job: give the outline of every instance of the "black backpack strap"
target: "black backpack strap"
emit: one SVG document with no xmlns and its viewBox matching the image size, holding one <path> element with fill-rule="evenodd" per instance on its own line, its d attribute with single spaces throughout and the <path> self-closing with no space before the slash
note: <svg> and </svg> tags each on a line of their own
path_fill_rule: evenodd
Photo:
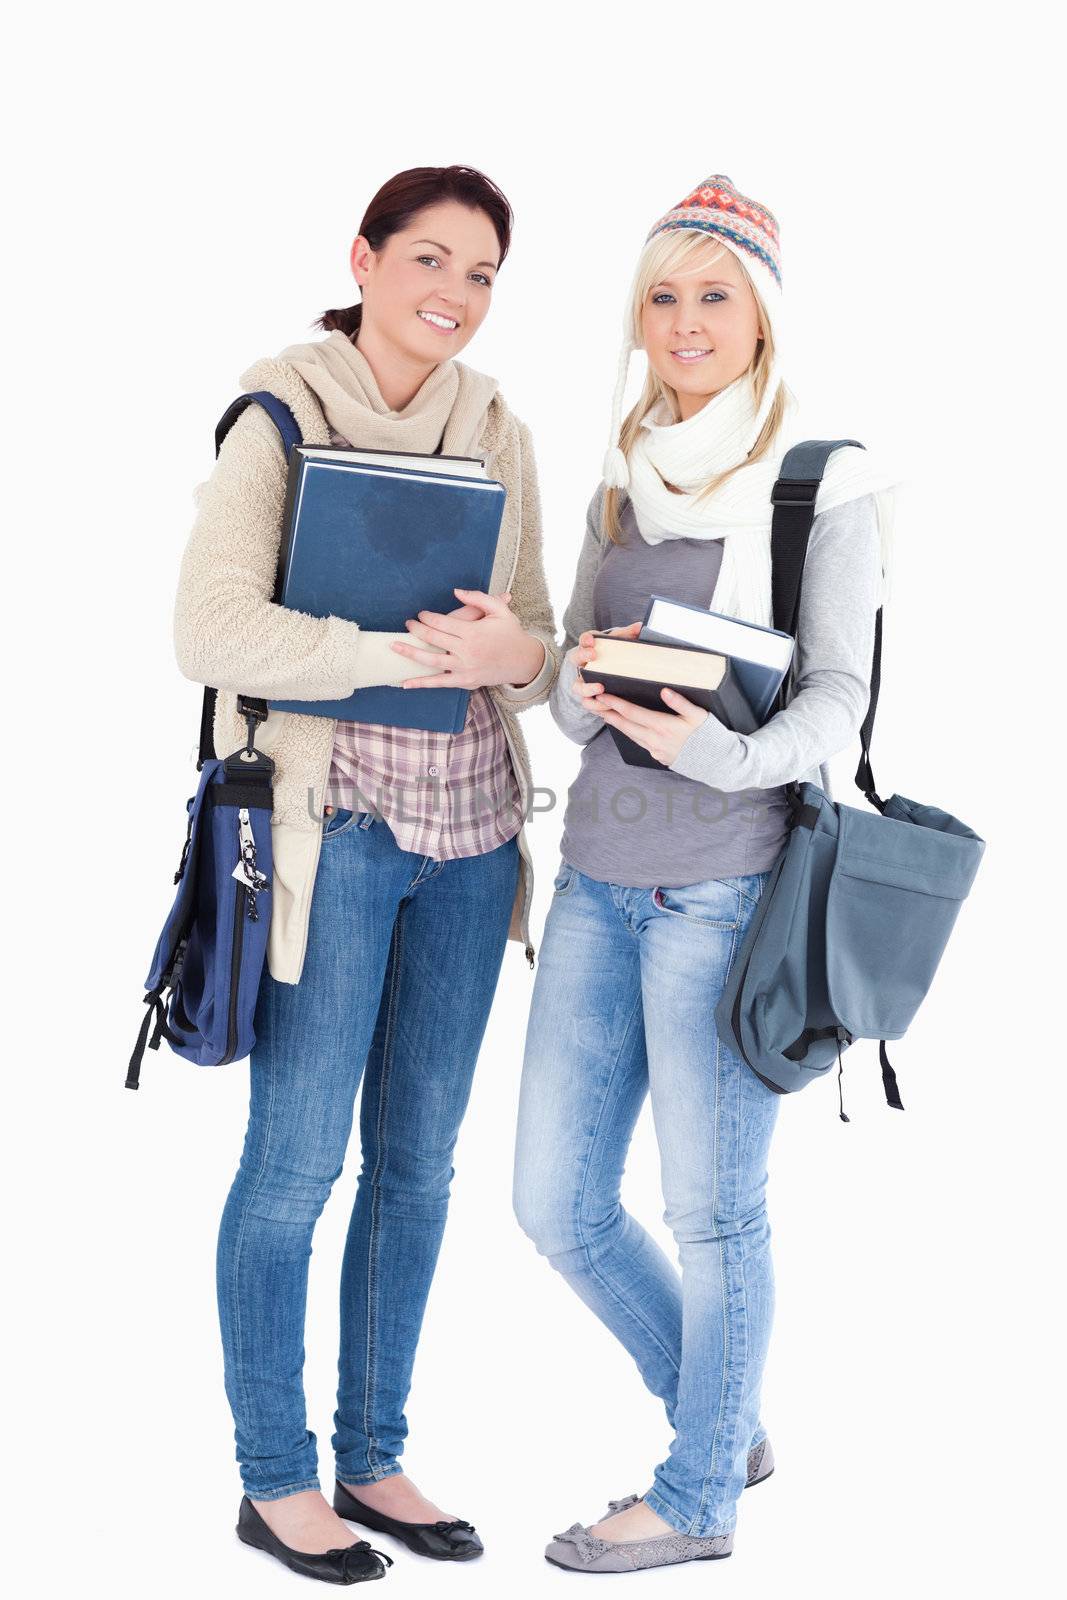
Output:
<svg viewBox="0 0 1067 1600">
<path fill-rule="evenodd" d="M 244 410 L 253 403 L 260 404 L 277 426 L 287 458 L 295 445 L 302 443 L 303 434 L 289 406 L 268 391 L 257 391 L 241 395 L 229 406 L 217 424 L 215 432 L 215 452 L 217 458 L 228 433 Z M 213 724 L 217 693 L 214 687 L 205 686 L 201 714 L 197 768 L 201 770 L 205 762 L 214 758 Z M 238 709 L 248 722 L 250 717 L 259 722 L 268 716 L 267 700 L 241 696 L 238 701 Z M 251 745 L 252 725 L 249 721 L 249 745 Z"/>
<path fill-rule="evenodd" d="M 815 514 L 815 501 L 829 455 L 842 446 L 866 447 L 854 439 L 802 441 L 791 447 L 782 459 L 779 476 L 772 489 L 772 590 L 773 626 L 797 637 L 800 594 L 808 542 Z M 880 687 L 882 632 L 882 607 L 876 613 L 869 704 L 860 732 L 862 753 L 854 780 L 871 804 L 882 810 L 885 804 L 876 793 L 869 749 Z M 795 674 L 795 663 L 781 686 L 776 709 L 783 709 Z M 794 782 L 784 786 L 795 807 L 799 805 L 799 784 Z"/>
<path fill-rule="evenodd" d="M 205 762 L 214 758 L 213 720 L 217 696 L 215 687 L 205 686 L 203 693 L 197 765 L 197 771 L 201 770 Z"/>
<path fill-rule="evenodd" d="M 879 1042 L 879 1055 L 884 1092 L 888 1106 L 895 1109 L 904 1109 L 900 1098 L 899 1087 L 894 1068 L 890 1062 L 886 1050 L 886 1041 L 882 1038 Z"/>
</svg>

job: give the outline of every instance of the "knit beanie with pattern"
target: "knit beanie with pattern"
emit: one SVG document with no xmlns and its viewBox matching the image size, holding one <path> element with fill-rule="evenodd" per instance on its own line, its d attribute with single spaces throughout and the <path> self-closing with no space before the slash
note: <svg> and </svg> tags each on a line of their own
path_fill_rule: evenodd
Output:
<svg viewBox="0 0 1067 1600">
<path fill-rule="evenodd" d="M 716 174 L 707 178 L 656 222 L 643 243 L 668 230 L 700 231 L 716 238 L 739 259 L 752 278 L 769 319 L 780 369 L 784 329 L 780 248 L 778 223 L 770 211 L 758 202 L 740 193 L 726 175 Z M 619 446 L 623 403 L 630 359 L 635 347 L 630 314 L 637 280 L 636 270 L 629 293 L 612 410 L 612 431 L 602 473 L 608 486 L 627 488 L 630 476 L 626 458 Z"/>
</svg>

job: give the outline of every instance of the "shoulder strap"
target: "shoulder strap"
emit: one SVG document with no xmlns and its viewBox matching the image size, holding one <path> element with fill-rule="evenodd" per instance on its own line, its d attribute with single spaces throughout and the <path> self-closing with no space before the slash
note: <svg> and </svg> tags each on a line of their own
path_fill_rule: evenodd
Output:
<svg viewBox="0 0 1067 1600">
<path fill-rule="evenodd" d="M 303 442 L 302 432 L 289 406 L 268 391 L 257 391 L 240 395 L 228 408 L 215 428 L 215 452 L 217 458 L 226 437 L 240 415 L 252 403 L 260 404 L 278 428 L 286 457 L 290 457 L 293 446 Z M 202 706 L 197 771 L 201 770 L 206 760 L 214 759 L 213 722 L 217 694 L 215 688 L 205 686 Z M 266 699 L 238 696 L 238 708 L 249 722 L 250 744 L 253 722 L 263 721 L 269 712 Z"/>
<path fill-rule="evenodd" d="M 238 418 L 251 403 L 258 403 L 266 411 L 278 429 L 287 459 L 294 445 L 304 442 L 302 432 L 289 406 L 268 391 L 257 391 L 240 395 L 224 413 L 215 430 L 216 458 L 228 433 Z"/>
<path fill-rule="evenodd" d="M 814 504 L 828 458 L 838 448 L 849 445 L 865 448 L 858 440 L 806 440 L 791 447 L 783 457 L 779 476 L 772 489 L 772 600 L 773 626 L 797 636 L 801 584 L 807 548 L 815 513 Z M 860 730 L 862 752 L 854 780 L 870 803 L 881 810 L 885 804 L 876 793 L 869 751 L 880 686 L 882 629 L 882 607 L 876 613 L 869 705 Z M 795 664 L 781 686 L 776 709 L 782 709 L 795 672 Z M 792 797 L 799 799 L 799 784 L 793 783 L 786 786 Z"/>
</svg>

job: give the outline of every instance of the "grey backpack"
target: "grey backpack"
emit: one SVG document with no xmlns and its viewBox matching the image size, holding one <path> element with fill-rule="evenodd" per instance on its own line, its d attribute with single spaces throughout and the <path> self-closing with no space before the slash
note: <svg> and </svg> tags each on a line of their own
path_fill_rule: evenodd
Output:
<svg viewBox="0 0 1067 1600">
<path fill-rule="evenodd" d="M 822 789 L 808 781 L 785 786 L 792 810 L 791 828 L 736 957 L 714 1017 L 720 1035 L 768 1087 L 783 1093 L 798 1090 L 838 1065 L 840 1091 L 842 1052 L 858 1038 L 878 1039 L 884 1091 L 889 1106 L 904 1109 L 885 1043 L 903 1036 L 929 988 L 962 904 L 972 885 L 986 844 L 972 829 L 947 812 L 894 794 L 886 801 L 876 794 L 869 750 L 880 684 L 882 609 L 876 615 L 869 704 L 860 733 L 862 753 L 854 780 L 877 813 L 831 801 Z M 772 492 L 772 585 L 774 626 L 796 636 L 802 575 L 818 487 L 831 452 L 855 440 L 811 440 L 788 450 Z M 781 689 L 776 710 L 786 705 L 796 665 Z"/>
</svg>

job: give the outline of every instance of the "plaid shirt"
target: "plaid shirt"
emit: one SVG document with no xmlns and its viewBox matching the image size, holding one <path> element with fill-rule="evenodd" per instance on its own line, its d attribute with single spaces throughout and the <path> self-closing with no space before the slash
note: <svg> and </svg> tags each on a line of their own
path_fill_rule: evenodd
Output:
<svg viewBox="0 0 1067 1600">
<path fill-rule="evenodd" d="M 325 802 L 354 811 L 371 811 L 385 819 L 401 849 L 442 860 L 484 854 L 515 836 L 523 823 L 520 793 L 497 712 L 488 693 L 482 688 L 471 690 L 466 721 L 460 732 L 455 734 L 338 719 Z"/>
</svg>

